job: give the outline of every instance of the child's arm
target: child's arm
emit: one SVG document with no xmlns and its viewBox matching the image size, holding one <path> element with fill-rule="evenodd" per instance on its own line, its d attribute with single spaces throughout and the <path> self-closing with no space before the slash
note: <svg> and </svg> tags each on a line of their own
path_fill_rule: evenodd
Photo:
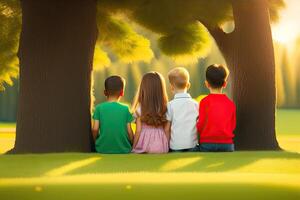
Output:
<svg viewBox="0 0 300 200">
<path fill-rule="evenodd" d="M 92 130 L 93 138 L 95 141 L 97 137 L 99 133 L 99 131 L 100 125 L 99 120 L 93 120 Z"/>
<path fill-rule="evenodd" d="M 129 139 L 131 143 L 133 143 L 133 139 L 134 135 L 133 137 L 133 131 L 131 125 L 131 123 L 127 123 L 127 130 Z"/>
<path fill-rule="evenodd" d="M 164 127 L 164 130 L 168 141 L 170 141 L 171 129 L 171 122 L 169 121 L 168 120 Z"/>
<path fill-rule="evenodd" d="M 137 144 L 140 136 L 142 123 L 141 122 L 140 118 L 138 117 L 136 120 L 136 131 L 134 135 L 133 146 L 134 148 Z"/>
<path fill-rule="evenodd" d="M 170 101 L 167 105 L 167 109 L 166 116 L 167 122 L 164 126 L 164 131 L 168 140 L 169 141 L 170 141 L 171 131 L 171 126 L 173 115 L 173 113 L 171 108 L 171 104 Z"/>
</svg>

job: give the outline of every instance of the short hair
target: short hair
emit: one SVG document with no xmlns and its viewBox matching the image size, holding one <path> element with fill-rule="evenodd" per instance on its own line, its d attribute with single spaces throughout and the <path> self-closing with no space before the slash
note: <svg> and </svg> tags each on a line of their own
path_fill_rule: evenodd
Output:
<svg viewBox="0 0 300 200">
<path fill-rule="evenodd" d="M 124 90 L 125 84 L 125 79 L 120 76 L 114 75 L 115 76 L 111 76 L 106 79 L 104 84 L 105 88 L 105 92 L 107 96 L 119 96 L 121 91 Z"/>
<path fill-rule="evenodd" d="M 179 89 L 183 89 L 187 87 L 190 79 L 189 73 L 185 68 L 181 67 L 177 67 L 168 72 L 168 76 L 169 82 L 177 88 Z"/>
<path fill-rule="evenodd" d="M 225 66 L 217 64 L 213 64 L 213 65 L 208 66 L 206 70 L 206 80 L 212 88 L 221 88 L 224 84 L 226 80 L 227 79 L 229 74 L 229 70 Z"/>
</svg>

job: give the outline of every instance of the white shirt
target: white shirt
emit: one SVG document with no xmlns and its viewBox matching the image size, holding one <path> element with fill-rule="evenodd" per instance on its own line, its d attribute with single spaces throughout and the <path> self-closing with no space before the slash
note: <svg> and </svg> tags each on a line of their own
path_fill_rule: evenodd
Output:
<svg viewBox="0 0 300 200">
<path fill-rule="evenodd" d="M 171 131 L 170 148 L 174 150 L 187 149 L 195 147 L 198 142 L 196 124 L 198 116 L 198 109 L 199 105 L 196 101 L 191 98 L 190 94 L 186 93 L 177 93 L 172 101 L 168 102 L 167 109 L 167 115 L 166 113 L 167 120 L 171 122 Z"/>
</svg>

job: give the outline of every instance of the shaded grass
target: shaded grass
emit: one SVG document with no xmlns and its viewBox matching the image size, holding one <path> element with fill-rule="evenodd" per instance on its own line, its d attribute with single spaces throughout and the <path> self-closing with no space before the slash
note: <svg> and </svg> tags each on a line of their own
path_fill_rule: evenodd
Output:
<svg viewBox="0 0 300 200">
<path fill-rule="evenodd" d="M 82 185 L 51 185 L 33 186 L 17 187 L 13 188 L 9 187 L 4 187 L 0 188 L 0 194 L 3 199 L 20 199 L 24 200 L 41 199 L 65 199 L 63 200 L 74 199 L 133 199 L 131 200 L 140 199 L 166 199 L 179 199 L 188 199 L 192 200 L 205 199 L 233 199 L 254 200 L 262 199 L 299 200 L 300 196 L 299 190 L 296 188 L 282 186 L 266 185 L 242 184 L 221 184 L 217 183 L 201 184 L 179 184 L 175 185 L 159 184 L 156 185 L 136 184 L 129 185 L 125 184 L 108 185 L 104 184 L 96 185 L 92 184 Z"/>
</svg>

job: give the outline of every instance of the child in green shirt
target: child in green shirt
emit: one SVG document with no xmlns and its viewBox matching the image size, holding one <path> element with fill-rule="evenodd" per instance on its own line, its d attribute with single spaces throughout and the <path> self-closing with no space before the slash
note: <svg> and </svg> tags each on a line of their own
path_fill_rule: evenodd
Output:
<svg viewBox="0 0 300 200">
<path fill-rule="evenodd" d="M 133 139 L 133 132 L 131 127 L 131 123 L 134 119 L 127 106 L 118 102 L 124 94 L 125 81 L 122 77 L 118 76 L 109 76 L 105 81 L 105 88 L 104 93 L 107 98 L 107 101 L 96 106 L 93 116 L 93 124 L 92 129 L 93 135 L 95 142 L 95 148 L 97 152 L 102 153 L 113 153 L 117 154 L 126 153 L 130 153 L 132 148 L 131 144 Z"/>
</svg>

